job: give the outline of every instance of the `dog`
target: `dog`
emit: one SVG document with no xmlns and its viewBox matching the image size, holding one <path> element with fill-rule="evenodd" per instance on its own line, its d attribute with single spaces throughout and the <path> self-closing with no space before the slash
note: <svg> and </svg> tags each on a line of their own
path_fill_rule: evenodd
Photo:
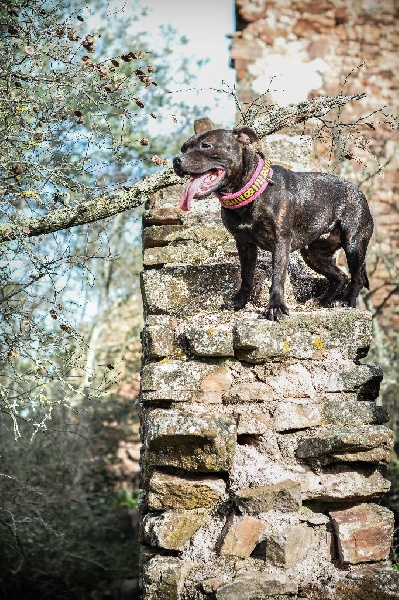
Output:
<svg viewBox="0 0 399 600">
<path fill-rule="evenodd" d="M 365 196 L 355 185 L 336 176 L 320 172 L 295 172 L 278 165 L 273 165 L 250 145 L 259 139 L 250 127 L 238 127 L 234 129 L 210 129 L 194 135 L 183 144 L 180 155 L 173 159 L 174 172 L 181 177 L 189 175 L 191 179 L 180 199 L 180 208 L 189 211 L 192 198 L 202 199 L 214 193 L 220 199 L 223 224 L 235 238 L 241 269 L 241 285 L 228 307 L 237 310 L 243 308 L 249 300 L 253 287 L 258 248 L 272 252 L 272 277 L 269 301 L 265 315 L 268 320 L 277 321 L 289 312 L 285 302 L 284 287 L 290 252 L 299 250 L 305 262 L 311 269 L 327 278 L 327 290 L 316 301 L 320 307 L 335 307 L 338 296 L 342 306 L 354 307 L 361 289 L 369 286 L 365 263 L 367 247 L 373 231 L 373 221 Z M 337 267 L 334 255 L 339 248 L 344 248 L 350 279 Z"/>
</svg>

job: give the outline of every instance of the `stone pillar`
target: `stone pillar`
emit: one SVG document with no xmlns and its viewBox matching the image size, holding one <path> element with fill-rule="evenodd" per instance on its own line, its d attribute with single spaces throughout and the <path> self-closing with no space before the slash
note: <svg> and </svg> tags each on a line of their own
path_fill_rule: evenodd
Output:
<svg viewBox="0 0 399 600">
<path fill-rule="evenodd" d="M 217 199 L 195 201 L 189 214 L 177 208 L 181 187 L 158 192 L 147 206 L 143 221 L 144 266 L 142 284 L 145 318 L 140 404 L 142 437 L 142 491 L 141 508 L 142 587 L 144 600 L 230 600 L 360 598 L 371 599 L 369 582 L 358 592 L 366 577 L 397 581 L 387 562 L 393 531 L 393 514 L 378 502 L 390 486 L 384 474 L 392 449 L 392 432 L 384 425 L 389 417 L 384 408 L 375 404 L 382 375 L 380 368 L 358 362 L 366 355 L 371 339 L 371 314 L 352 309 L 316 310 L 306 299 L 323 290 L 324 280 L 309 272 L 297 256 L 292 257 L 287 293 L 290 315 L 277 323 L 262 319 L 262 309 L 267 301 L 271 259 L 266 252 L 260 255 L 253 303 L 238 313 L 223 311 L 223 302 L 237 290 L 239 269 L 234 242 L 222 225 Z"/>
</svg>

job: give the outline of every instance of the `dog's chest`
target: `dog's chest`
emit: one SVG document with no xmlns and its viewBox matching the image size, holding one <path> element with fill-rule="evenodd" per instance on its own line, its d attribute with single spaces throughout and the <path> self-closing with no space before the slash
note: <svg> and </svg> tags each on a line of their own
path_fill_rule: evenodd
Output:
<svg viewBox="0 0 399 600">
<path fill-rule="evenodd" d="M 252 211 L 235 211 L 224 209 L 222 212 L 222 220 L 225 226 L 236 239 L 244 243 L 250 243 L 255 244 L 265 249 L 269 249 L 275 237 L 275 229 L 272 222 L 265 214 L 261 216 L 256 214 Z"/>
</svg>

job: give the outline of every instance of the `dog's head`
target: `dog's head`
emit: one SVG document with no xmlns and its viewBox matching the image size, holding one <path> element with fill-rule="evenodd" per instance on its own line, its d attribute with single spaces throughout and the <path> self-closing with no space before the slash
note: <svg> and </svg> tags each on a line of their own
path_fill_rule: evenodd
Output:
<svg viewBox="0 0 399 600">
<path fill-rule="evenodd" d="M 240 127 L 232 130 L 222 129 L 212 129 L 195 135 L 185 142 L 181 149 L 181 155 L 173 159 L 174 172 L 181 177 L 188 175 L 192 178 L 180 199 L 180 207 L 187 212 L 190 208 L 190 203 L 193 198 L 204 198 L 216 191 L 232 191 L 228 189 L 241 181 L 243 167 L 243 155 L 247 146 L 258 139 L 256 133 L 248 127 Z"/>
</svg>

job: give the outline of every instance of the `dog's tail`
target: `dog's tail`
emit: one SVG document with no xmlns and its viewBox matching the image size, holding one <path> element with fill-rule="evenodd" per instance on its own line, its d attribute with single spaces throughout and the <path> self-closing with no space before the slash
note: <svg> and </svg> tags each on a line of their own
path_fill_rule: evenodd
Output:
<svg viewBox="0 0 399 600">
<path fill-rule="evenodd" d="M 362 271 L 361 271 L 363 279 L 364 285 L 365 288 L 366 286 L 366 289 L 370 290 L 370 286 L 368 277 L 366 269 L 366 263 L 364 262 L 362 266 Z"/>
</svg>

